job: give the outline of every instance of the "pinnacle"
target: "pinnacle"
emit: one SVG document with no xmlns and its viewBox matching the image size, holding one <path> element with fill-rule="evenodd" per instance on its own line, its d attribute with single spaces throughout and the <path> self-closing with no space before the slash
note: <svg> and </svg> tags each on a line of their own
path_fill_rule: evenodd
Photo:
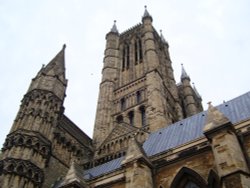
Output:
<svg viewBox="0 0 250 188">
<path fill-rule="evenodd" d="M 116 25 L 116 20 L 114 20 L 114 23 L 112 28 L 111 29 L 112 34 L 113 33 L 117 33 L 118 34 L 119 33 Z"/>
<path fill-rule="evenodd" d="M 208 112 L 206 121 L 204 129 L 204 132 L 206 132 L 213 129 L 217 128 L 226 124 L 230 123 L 230 120 L 221 112 L 215 107 L 213 106 L 211 102 L 208 102 Z"/>
<path fill-rule="evenodd" d="M 160 30 L 160 35 L 162 42 L 167 44 L 167 40 L 166 42 L 165 38 L 162 33 L 162 30 Z"/>
<path fill-rule="evenodd" d="M 149 18 L 151 21 L 152 22 L 153 21 L 152 17 L 149 13 L 147 9 L 147 8 L 146 4 L 144 7 L 145 7 L 144 13 L 142 19 L 142 21 L 145 19 Z"/>
<path fill-rule="evenodd" d="M 198 91 L 197 90 L 195 86 L 194 82 L 192 83 L 193 85 L 193 89 L 197 97 L 201 99 L 202 98 Z"/>
<path fill-rule="evenodd" d="M 42 73 L 46 75 L 53 76 L 58 76 L 58 78 L 62 81 L 66 80 L 65 79 L 65 51 L 66 45 L 64 44 L 62 49 L 61 50 L 46 66 L 42 68 Z"/>
<path fill-rule="evenodd" d="M 190 82 L 190 77 L 189 76 L 186 72 L 185 68 L 184 68 L 183 64 L 181 64 L 182 68 L 181 80 L 188 79 Z"/>
</svg>

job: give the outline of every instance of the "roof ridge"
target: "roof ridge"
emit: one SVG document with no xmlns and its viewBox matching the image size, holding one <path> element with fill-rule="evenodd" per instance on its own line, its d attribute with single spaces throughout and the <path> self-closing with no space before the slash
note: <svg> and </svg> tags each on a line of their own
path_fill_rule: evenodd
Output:
<svg viewBox="0 0 250 188">
<path fill-rule="evenodd" d="M 135 25 L 124 31 L 120 33 L 120 36 L 124 35 L 130 32 L 138 27 L 142 25 L 142 23 L 139 23 Z"/>
</svg>

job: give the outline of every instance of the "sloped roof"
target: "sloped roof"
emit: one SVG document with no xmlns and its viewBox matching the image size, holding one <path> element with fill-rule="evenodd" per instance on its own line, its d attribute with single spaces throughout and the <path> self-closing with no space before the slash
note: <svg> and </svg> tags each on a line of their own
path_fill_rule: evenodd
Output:
<svg viewBox="0 0 250 188">
<path fill-rule="evenodd" d="M 103 174 L 109 173 L 121 167 L 121 162 L 123 161 L 124 157 L 125 156 L 118 158 L 103 164 L 87 170 L 85 171 L 84 172 L 84 179 L 92 179 L 90 178 L 96 177 Z"/>
<path fill-rule="evenodd" d="M 145 151 L 148 156 L 152 156 L 162 152 L 178 146 L 196 139 L 204 136 L 203 131 L 203 127 L 205 126 L 205 122 L 207 114 L 207 110 L 202 112 L 168 126 L 150 134 L 148 139 L 144 142 L 143 147 Z M 247 93 L 229 101 L 217 106 L 218 110 L 220 111 L 234 124 L 239 122 L 250 118 L 250 92 Z"/>
<path fill-rule="evenodd" d="M 203 130 L 208 112 L 204 111 L 188 118 L 182 120 L 159 130 L 150 134 L 147 140 L 143 143 L 143 148 L 145 152 L 149 157 L 160 153 L 176 147 L 191 141 L 199 138 L 204 137 Z M 250 118 L 250 92 L 249 92 L 222 104 L 216 107 L 220 111 L 234 124 L 248 119 Z M 84 172 L 84 179 L 90 179 L 98 176 L 104 174 L 111 172 L 117 169 L 121 168 L 121 163 L 124 158 L 125 157 L 121 157 L 113 160 L 101 165 L 95 167 Z"/>
</svg>

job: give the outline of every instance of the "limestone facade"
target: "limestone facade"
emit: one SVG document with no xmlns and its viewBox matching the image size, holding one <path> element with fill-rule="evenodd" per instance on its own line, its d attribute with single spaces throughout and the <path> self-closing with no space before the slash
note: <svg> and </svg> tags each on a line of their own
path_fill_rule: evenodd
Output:
<svg viewBox="0 0 250 188">
<path fill-rule="evenodd" d="M 93 139 L 90 138 L 75 125 L 64 113 L 63 105 L 67 83 L 64 61 L 65 46 L 47 65 L 43 66 L 31 83 L 27 92 L 24 96 L 15 120 L 3 146 L 0 163 L 0 187 L 7 188 L 114 188 L 243 188 L 250 187 L 249 165 L 250 153 L 250 92 L 215 108 L 210 104 L 207 111 L 203 111 L 200 96 L 195 87 L 190 84 L 191 80 L 183 66 L 180 83 L 176 83 L 173 72 L 172 63 L 169 53 L 169 45 L 161 33 L 159 34 L 153 26 L 153 19 L 146 8 L 141 22 L 123 33 L 119 33 L 115 22 L 110 32 L 106 36 L 106 46 L 104 55 L 102 75 L 96 114 Z"/>
</svg>

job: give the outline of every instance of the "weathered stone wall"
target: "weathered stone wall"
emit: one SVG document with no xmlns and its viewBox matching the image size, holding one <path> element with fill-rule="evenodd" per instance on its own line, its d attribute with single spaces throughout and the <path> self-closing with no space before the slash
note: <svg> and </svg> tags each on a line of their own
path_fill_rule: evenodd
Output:
<svg viewBox="0 0 250 188">
<path fill-rule="evenodd" d="M 45 182 L 43 183 L 43 187 L 45 188 L 49 187 L 48 188 L 52 186 L 56 181 L 65 176 L 68 170 L 68 166 L 67 166 L 61 162 L 56 158 L 53 155 L 50 159 L 48 166 L 50 167 L 44 169 L 45 178 Z"/>
<path fill-rule="evenodd" d="M 214 169 L 214 158 L 212 152 L 213 151 L 206 151 L 206 152 L 194 155 L 195 156 L 188 157 L 186 158 L 163 167 L 159 169 L 157 169 L 155 176 L 155 183 L 157 188 L 161 185 L 165 188 L 169 188 L 172 182 L 179 171 L 184 167 L 190 168 L 196 172 L 206 181 L 208 177 L 208 175 L 211 169 Z"/>
<path fill-rule="evenodd" d="M 246 153 L 248 158 L 248 162 L 250 162 L 250 135 L 248 135 L 244 137 L 244 143 L 243 141 L 244 147 L 244 149 Z M 250 165 L 249 163 L 248 165 Z"/>
</svg>

